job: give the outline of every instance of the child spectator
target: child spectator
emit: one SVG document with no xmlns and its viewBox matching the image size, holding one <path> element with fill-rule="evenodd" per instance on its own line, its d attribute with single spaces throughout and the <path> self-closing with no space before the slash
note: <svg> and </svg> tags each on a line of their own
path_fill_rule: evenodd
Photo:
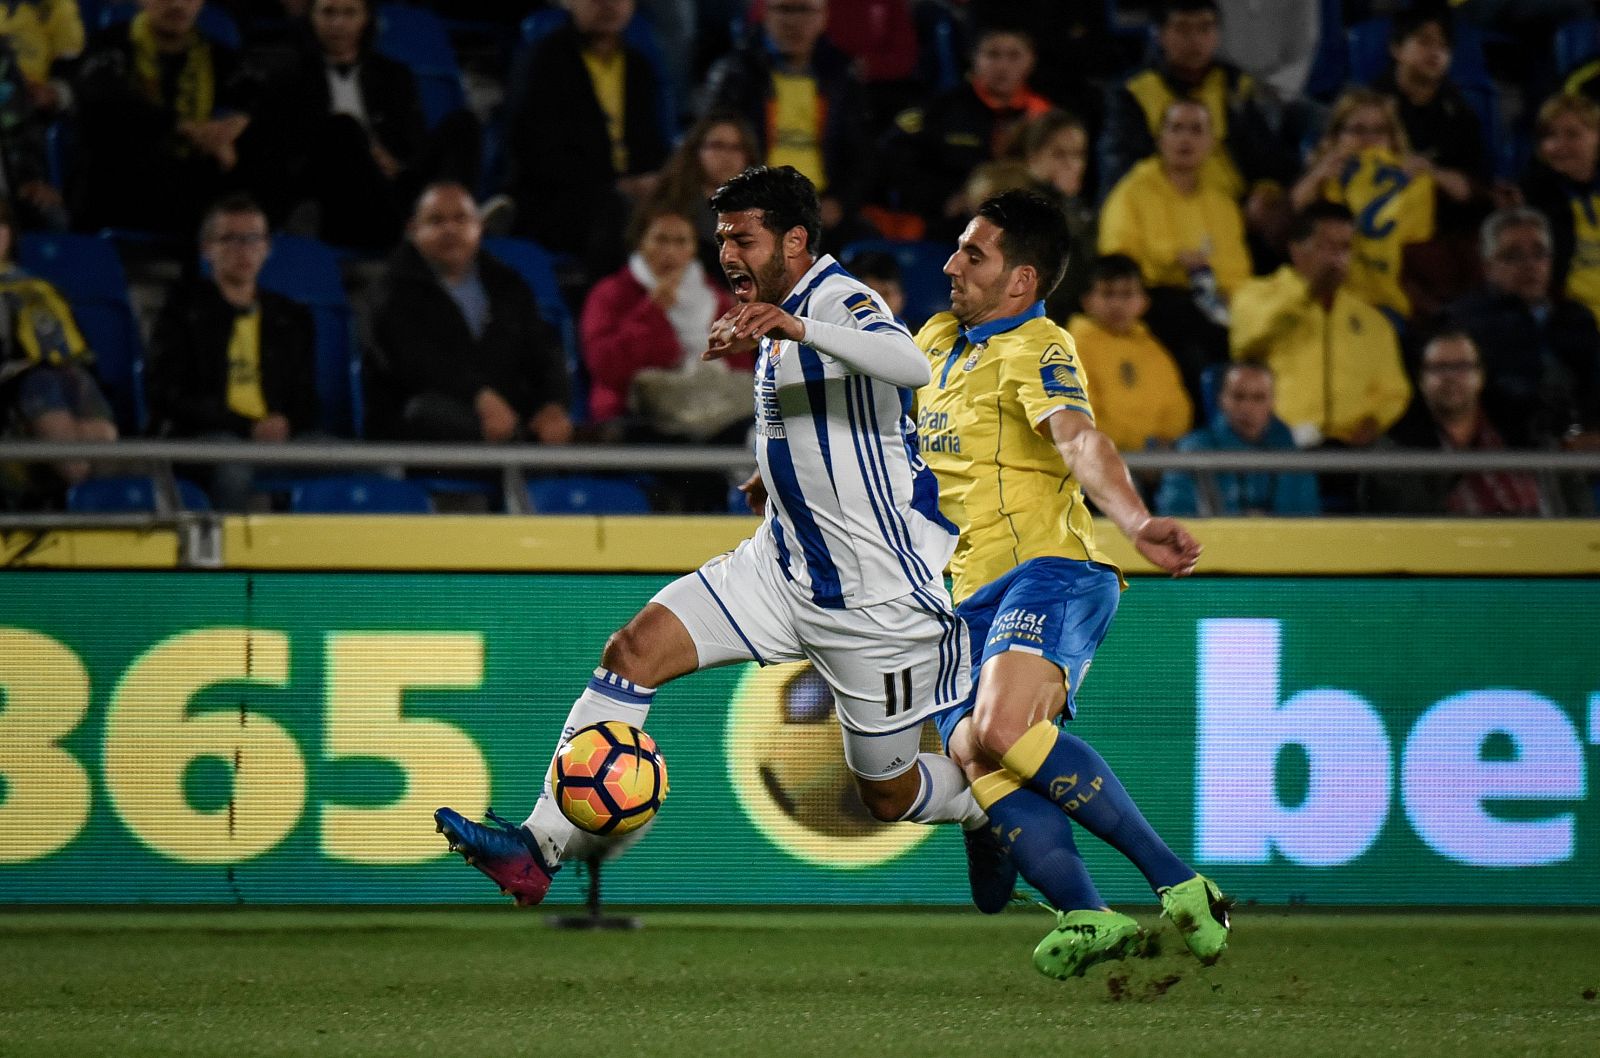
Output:
<svg viewBox="0 0 1600 1058">
<path fill-rule="evenodd" d="M 1291 201 L 1298 211 L 1319 200 L 1343 204 L 1358 221 L 1349 278 L 1350 292 L 1391 314 L 1397 323 L 1412 317 L 1412 303 L 1401 283 L 1404 252 L 1407 245 L 1431 239 L 1434 228 L 1434 183 L 1431 163 L 1412 152 L 1392 99 L 1374 90 L 1360 87 L 1347 90 L 1334 105 L 1327 132 L 1308 168 L 1291 192 Z"/>
<path fill-rule="evenodd" d="M 1170 447 L 1193 426 L 1193 406 L 1172 357 L 1139 320 L 1148 304 L 1138 263 L 1123 254 L 1101 255 L 1093 264 L 1089 291 L 1084 298 L 1084 314 L 1073 317 L 1068 328 L 1089 381 L 1094 404 L 1096 426 L 1123 451 L 1137 451 L 1152 447 Z"/>
</svg>

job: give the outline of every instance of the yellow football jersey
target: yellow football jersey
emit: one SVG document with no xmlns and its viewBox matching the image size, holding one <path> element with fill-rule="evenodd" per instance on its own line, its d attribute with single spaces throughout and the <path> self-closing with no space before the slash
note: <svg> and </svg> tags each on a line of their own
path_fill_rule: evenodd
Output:
<svg viewBox="0 0 1600 1058">
<path fill-rule="evenodd" d="M 1574 244 L 1565 286 L 1567 296 L 1581 303 L 1600 317 L 1600 193 L 1592 188 L 1571 196 L 1570 207 L 1572 212 Z"/>
<path fill-rule="evenodd" d="M 1433 238 L 1435 187 L 1429 175 L 1409 176 L 1392 153 L 1376 147 L 1351 158 L 1339 175 L 1323 187 L 1323 198 L 1347 206 L 1355 217 L 1356 235 L 1347 287 L 1368 303 L 1391 310 L 1403 317 L 1411 316 L 1411 304 L 1400 283 L 1404 245 Z"/>
<path fill-rule="evenodd" d="M 1094 546 L 1092 519 L 1077 481 L 1067 471 L 1044 422 L 1063 408 L 1092 416 L 1086 380 L 1069 333 L 1045 316 L 1042 301 L 1026 312 L 964 331 L 951 313 L 938 314 L 923 327 L 915 339 L 932 360 L 932 381 L 919 391 L 917 412 L 921 454 L 939 479 L 941 512 L 961 530 L 951 565 L 958 602 L 1026 560 L 1048 555 L 1111 564 Z"/>
</svg>

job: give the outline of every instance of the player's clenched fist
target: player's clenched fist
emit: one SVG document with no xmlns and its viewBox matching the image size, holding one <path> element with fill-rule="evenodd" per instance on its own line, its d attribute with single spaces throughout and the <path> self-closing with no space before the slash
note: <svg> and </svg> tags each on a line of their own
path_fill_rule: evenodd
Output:
<svg viewBox="0 0 1600 1058">
<path fill-rule="evenodd" d="M 763 336 L 779 339 L 803 341 L 806 333 L 804 322 L 777 306 L 763 303 L 736 305 L 713 324 L 709 336 L 709 348 L 702 355 L 703 360 L 719 359 L 752 350 Z"/>
</svg>

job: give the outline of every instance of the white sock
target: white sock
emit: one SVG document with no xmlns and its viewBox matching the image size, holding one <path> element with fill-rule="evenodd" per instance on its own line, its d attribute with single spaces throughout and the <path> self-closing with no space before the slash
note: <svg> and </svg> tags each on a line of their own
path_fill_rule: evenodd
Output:
<svg viewBox="0 0 1600 1058">
<path fill-rule="evenodd" d="M 597 668 L 587 687 L 575 702 L 567 717 L 556 752 L 580 729 L 603 721 L 617 720 L 642 729 L 655 691 L 632 683 L 603 668 Z M 524 824 L 534 835 L 547 863 L 556 864 L 564 860 L 568 843 L 582 833 L 561 812 L 554 798 L 550 780 L 550 766 L 546 766 L 541 796 Z"/>
<path fill-rule="evenodd" d="M 917 756 L 917 768 L 921 781 L 918 795 L 911 809 L 901 820 L 929 824 L 953 822 L 960 823 L 964 829 L 972 829 L 985 823 L 988 819 L 973 797 L 962 769 L 951 758 L 938 754 L 923 752 Z"/>
</svg>

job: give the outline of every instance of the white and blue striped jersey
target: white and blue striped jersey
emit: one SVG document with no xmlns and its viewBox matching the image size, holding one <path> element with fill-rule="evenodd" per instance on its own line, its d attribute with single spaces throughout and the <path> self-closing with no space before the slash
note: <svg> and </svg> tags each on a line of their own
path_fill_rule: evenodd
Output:
<svg viewBox="0 0 1600 1058">
<path fill-rule="evenodd" d="M 873 291 L 827 256 L 821 257 L 782 303 L 782 309 L 807 321 L 806 343 L 763 338 L 755 373 L 756 457 L 769 495 L 763 532 L 769 533 L 784 575 L 820 608 L 853 609 L 907 596 L 941 577 L 957 541 L 957 528 L 939 513 L 936 480 L 917 452 L 917 434 L 910 412 L 915 385 L 902 354 L 917 347 Z"/>
</svg>

